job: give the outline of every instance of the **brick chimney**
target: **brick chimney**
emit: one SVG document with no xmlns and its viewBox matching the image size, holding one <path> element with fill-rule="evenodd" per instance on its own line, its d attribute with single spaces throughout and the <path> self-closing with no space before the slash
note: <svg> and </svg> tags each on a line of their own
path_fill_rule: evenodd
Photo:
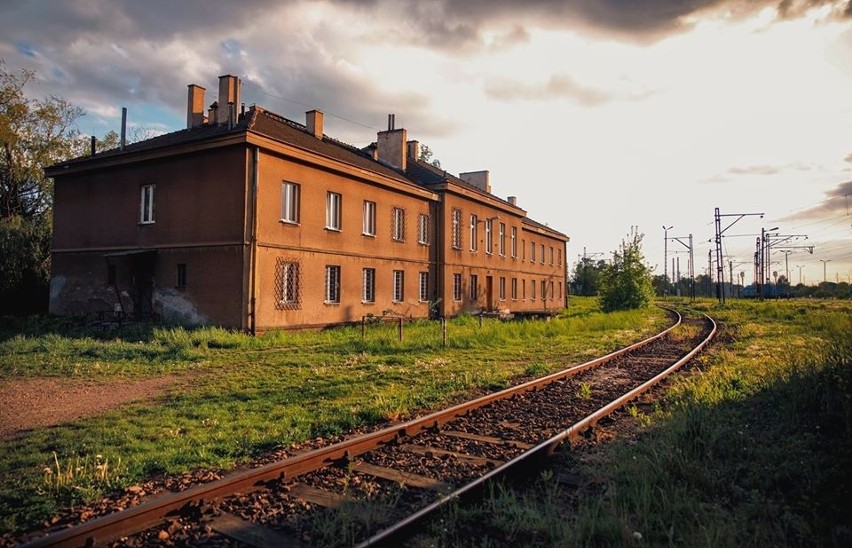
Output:
<svg viewBox="0 0 852 548">
<path fill-rule="evenodd" d="M 219 77 L 219 90 L 217 118 L 216 122 L 221 125 L 227 124 L 232 125 L 236 123 L 240 99 L 240 83 L 238 77 L 231 75 L 223 75 Z"/>
<path fill-rule="evenodd" d="M 204 124 L 204 108 L 205 88 L 191 83 L 188 87 L 187 114 L 187 129 L 198 127 Z"/>
<path fill-rule="evenodd" d="M 483 171 L 468 172 L 459 174 L 459 178 L 471 185 L 488 193 L 491 193 L 490 177 L 488 170 L 481 170 Z"/>
<path fill-rule="evenodd" d="M 419 141 L 413 140 L 407 141 L 408 151 L 408 157 L 412 158 L 416 160 L 420 158 L 420 145 Z"/>
<path fill-rule="evenodd" d="M 378 160 L 398 169 L 405 171 L 407 167 L 407 131 L 404 129 L 395 129 L 395 115 L 390 114 L 388 118 L 388 130 L 377 133 L 377 144 Z"/>
<path fill-rule="evenodd" d="M 515 196 L 508 196 L 508 201 L 511 205 L 516 206 L 517 206 L 517 197 Z"/>
<path fill-rule="evenodd" d="M 323 137 L 323 113 L 319 110 L 306 111 L 306 122 L 307 132 L 316 138 L 321 140 Z"/>
</svg>

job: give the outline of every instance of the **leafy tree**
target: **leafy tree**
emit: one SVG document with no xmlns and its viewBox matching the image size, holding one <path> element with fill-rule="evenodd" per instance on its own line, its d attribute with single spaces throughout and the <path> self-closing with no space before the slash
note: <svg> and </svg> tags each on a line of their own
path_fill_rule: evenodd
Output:
<svg viewBox="0 0 852 548">
<path fill-rule="evenodd" d="M 599 299 L 601 307 L 604 311 L 624 310 L 640 308 L 648 305 L 653 297 L 653 288 L 651 282 L 651 270 L 645 261 L 641 246 L 643 235 L 633 231 L 629 240 L 622 241 L 620 248 L 612 253 L 612 262 L 606 265 L 601 274 L 599 282 Z"/>
<path fill-rule="evenodd" d="M 49 268 L 52 215 L 52 181 L 44 175 L 44 167 L 80 154 L 84 145 L 75 124 L 84 111 L 65 100 L 52 96 L 39 100 L 26 97 L 24 87 L 34 79 L 34 72 L 24 69 L 17 73 L 7 71 L 0 59 L 0 304 L 0 313 L 17 312 L 31 312 L 43 307 L 46 302 Z"/>
<path fill-rule="evenodd" d="M 593 296 L 598 294 L 600 274 L 606 266 L 606 262 L 602 260 L 594 261 L 592 258 L 584 257 L 576 263 L 570 281 L 571 290 L 574 295 L 587 296 Z"/>
<path fill-rule="evenodd" d="M 441 162 L 437 159 L 433 159 L 434 154 L 429 145 L 421 144 L 420 149 L 420 155 L 418 159 L 434 166 L 434 167 L 441 168 Z"/>
</svg>

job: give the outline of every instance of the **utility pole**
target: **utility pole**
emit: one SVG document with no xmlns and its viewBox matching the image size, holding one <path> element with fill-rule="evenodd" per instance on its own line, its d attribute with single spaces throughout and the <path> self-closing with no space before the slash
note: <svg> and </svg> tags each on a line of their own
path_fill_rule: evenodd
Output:
<svg viewBox="0 0 852 548">
<path fill-rule="evenodd" d="M 762 218 L 765 213 L 721 214 L 717 206 L 714 217 L 716 232 L 715 236 L 717 267 L 717 293 L 721 304 L 725 304 L 724 289 L 724 265 L 722 261 L 722 237 L 725 231 L 735 224 L 741 219 L 746 216 L 758 215 Z M 721 217 L 737 217 L 723 229 L 721 227 Z"/>
<path fill-rule="evenodd" d="M 796 265 L 796 269 L 797 267 L 799 271 L 798 282 L 800 284 L 802 284 L 802 267 L 803 269 L 804 265 Z"/>
<path fill-rule="evenodd" d="M 824 271 L 824 283 L 827 282 L 826 269 L 826 264 L 829 262 L 831 262 L 831 259 L 825 260 L 821 259 L 819 260 L 823 263 Z"/>
<path fill-rule="evenodd" d="M 668 283 L 667 266 L 668 268 L 667 259 L 667 246 L 668 238 L 667 233 L 669 229 L 673 228 L 673 224 L 667 227 L 664 224 L 662 227 L 664 231 L 664 282 L 666 286 L 666 293 L 668 288 Z"/>
</svg>

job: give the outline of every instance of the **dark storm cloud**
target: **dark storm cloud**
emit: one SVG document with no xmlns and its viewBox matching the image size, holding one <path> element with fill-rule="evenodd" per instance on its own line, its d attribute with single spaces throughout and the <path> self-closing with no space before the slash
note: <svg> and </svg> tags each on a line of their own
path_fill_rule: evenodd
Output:
<svg viewBox="0 0 852 548">
<path fill-rule="evenodd" d="M 840 216 L 852 214 L 852 181 L 846 181 L 825 192 L 826 199 L 817 205 L 794 215 L 795 219 L 820 219 L 835 218 Z"/>
</svg>

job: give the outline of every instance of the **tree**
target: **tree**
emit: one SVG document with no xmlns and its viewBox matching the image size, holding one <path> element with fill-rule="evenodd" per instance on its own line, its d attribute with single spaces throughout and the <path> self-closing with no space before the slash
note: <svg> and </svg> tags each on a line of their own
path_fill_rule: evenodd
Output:
<svg viewBox="0 0 852 548">
<path fill-rule="evenodd" d="M 24 69 L 17 73 L 8 72 L 0 59 L 0 304 L 0 313 L 17 312 L 31 312 L 43 308 L 47 300 L 52 216 L 52 181 L 44 175 L 44 167 L 81 154 L 83 140 L 74 124 L 84 111 L 63 99 L 51 96 L 41 100 L 27 98 L 23 88 L 35 78 L 35 72 Z"/>
<path fill-rule="evenodd" d="M 441 162 L 437 159 L 433 159 L 434 154 L 429 145 L 421 144 L 420 149 L 420 155 L 418 159 L 434 166 L 434 167 L 441 168 Z"/>
<path fill-rule="evenodd" d="M 612 253 L 612 262 L 606 265 L 601 274 L 599 282 L 599 299 L 601 307 L 604 311 L 624 310 L 640 308 L 648 305 L 653 297 L 653 290 L 651 282 L 651 270 L 645 262 L 641 247 L 643 235 L 633 231 L 629 240 L 622 241 L 620 248 Z"/>
<path fill-rule="evenodd" d="M 575 264 L 574 271 L 570 281 L 571 292 L 575 295 L 586 296 L 592 296 L 598 294 L 600 275 L 606 265 L 605 261 L 601 260 L 595 261 L 588 257 L 584 257 Z"/>
</svg>

